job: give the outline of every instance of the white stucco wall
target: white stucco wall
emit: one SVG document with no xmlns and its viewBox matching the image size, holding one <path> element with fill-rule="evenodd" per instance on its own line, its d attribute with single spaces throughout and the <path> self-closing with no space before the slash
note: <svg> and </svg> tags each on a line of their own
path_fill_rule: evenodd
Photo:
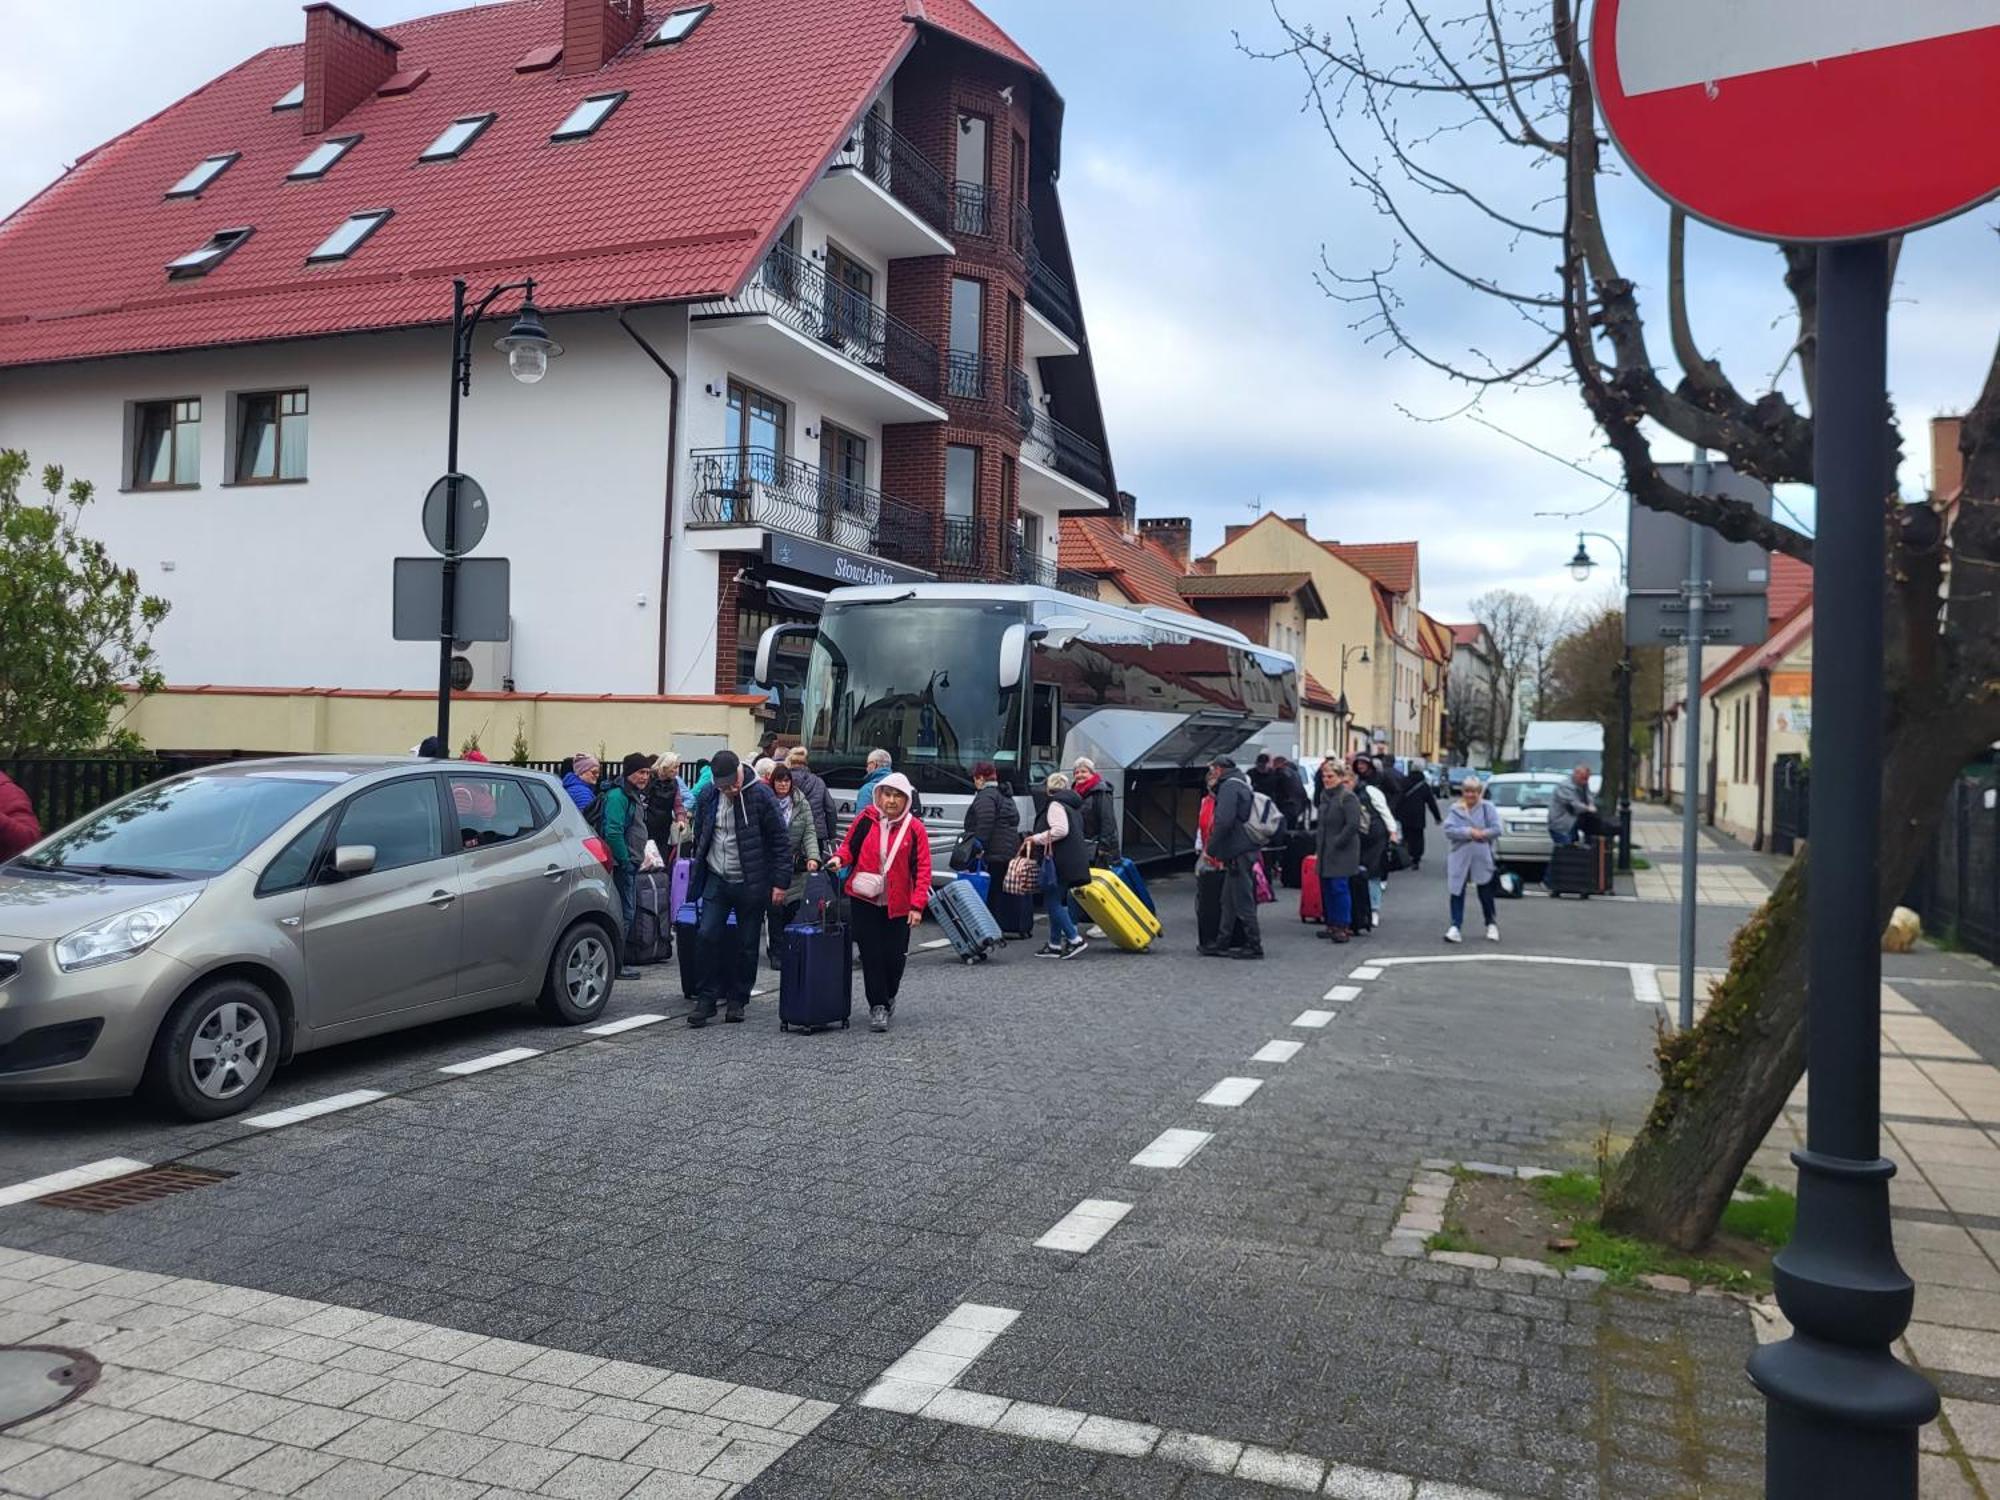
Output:
<svg viewBox="0 0 2000 1500">
<path fill-rule="evenodd" d="M 163 670 L 174 683 L 422 689 L 436 683 L 435 646 L 391 640 L 391 558 L 430 555 L 419 525 L 422 494 L 445 469 L 449 334 L 437 328 L 0 372 L 0 442 L 96 483 L 86 528 L 173 606 L 157 637 Z M 648 693 L 655 691 L 668 445 L 669 382 L 608 314 L 551 319 L 551 331 L 567 350 L 538 386 L 514 383 L 491 342 L 505 327 L 479 330 L 472 392 L 462 407 L 461 466 L 487 490 L 493 522 L 476 555 L 511 559 L 514 680 L 521 691 Z M 229 393 L 305 386 L 311 399 L 308 479 L 293 485 L 230 486 L 225 432 Z M 203 398 L 201 487 L 171 492 L 123 490 L 125 403 L 194 395 Z M 685 315 L 665 308 L 630 315 L 666 359 L 685 367 Z M 682 611 L 713 630 L 713 567 L 705 597 Z"/>
</svg>

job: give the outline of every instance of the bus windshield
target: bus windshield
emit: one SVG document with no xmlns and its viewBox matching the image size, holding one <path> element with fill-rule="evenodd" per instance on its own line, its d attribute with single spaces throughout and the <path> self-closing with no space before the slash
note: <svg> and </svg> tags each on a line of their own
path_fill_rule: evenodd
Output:
<svg viewBox="0 0 2000 1500">
<path fill-rule="evenodd" d="M 1028 617 L 1025 603 L 960 599 L 837 604 L 825 609 L 813 647 L 804 692 L 802 738 L 812 753 L 814 768 L 835 773 L 860 769 L 870 748 L 885 747 L 920 791 L 969 791 L 971 766 L 988 759 L 1005 774 L 1019 762 L 1023 695 L 1019 687 L 1002 691 L 996 681 L 1003 632 Z"/>
</svg>

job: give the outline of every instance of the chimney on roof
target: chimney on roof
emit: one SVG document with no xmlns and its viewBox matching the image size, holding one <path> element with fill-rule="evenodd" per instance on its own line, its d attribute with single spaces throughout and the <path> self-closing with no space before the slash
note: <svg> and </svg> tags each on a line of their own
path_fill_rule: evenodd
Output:
<svg viewBox="0 0 2000 1500">
<path fill-rule="evenodd" d="M 323 0 L 305 6 L 306 29 L 301 127 L 305 135 L 316 135 L 331 128 L 397 71 L 398 43 Z"/>
<path fill-rule="evenodd" d="M 1115 502 L 1114 515 L 1122 535 L 1129 540 L 1136 540 L 1138 536 L 1137 511 L 1138 503 L 1135 494 L 1119 489 Z"/>
<path fill-rule="evenodd" d="M 563 0 L 562 72 L 566 75 L 597 71 L 629 43 L 640 27 L 644 12 L 643 0 Z"/>
<path fill-rule="evenodd" d="M 1948 500 L 1959 491 L 1964 481 L 1964 465 L 1961 447 L 1963 417 L 1954 415 L 1935 416 L 1930 423 L 1931 453 L 1933 472 L 1932 499 Z"/>
<path fill-rule="evenodd" d="M 1139 523 L 1141 535 L 1157 544 L 1172 557 L 1183 572 L 1187 572 L 1190 566 L 1192 521 L 1187 517 L 1171 518 L 1149 518 Z"/>
</svg>

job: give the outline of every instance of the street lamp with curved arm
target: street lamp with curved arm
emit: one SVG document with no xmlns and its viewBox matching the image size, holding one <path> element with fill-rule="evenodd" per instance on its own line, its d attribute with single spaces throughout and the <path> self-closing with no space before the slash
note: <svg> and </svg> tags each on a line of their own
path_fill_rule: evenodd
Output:
<svg viewBox="0 0 2000 1500">
<path fill-rule="evenodd" d="M 1618 765 L 1619 869 L 1631 869 L 1631 692 L 1634 667 L 1630 647 L 1627 643 L 1617 668 L 1620 715 L 1620 740 Z M 1578 583 L 1587 583 L 1597 564 L 1587 551 L 1586 538 L 1603 540 L 1612 547 L 1619 560 L 1619 583 L 1629 587 L 1629 573 L 1624 549 L 1615 538 L 1603 533 L 1579 531 L 1577 551 L 1568 564 L 1571 576 Z"/>
</svg>

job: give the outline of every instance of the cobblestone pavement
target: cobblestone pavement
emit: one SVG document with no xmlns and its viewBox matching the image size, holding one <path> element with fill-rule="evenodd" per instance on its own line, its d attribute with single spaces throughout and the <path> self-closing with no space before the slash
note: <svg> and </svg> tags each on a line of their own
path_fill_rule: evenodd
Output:
<svg viewBox="0 0 2000 1500">
<path fill-rule="evenodd" d="M 99 1353 L 107 1379 L 76 1408 L 0 1436 L 0 1492 L 206 1500 L 244 1494 L 447 1496 L 772 1496 L 1257 1495 L 1304 1488 L 1363 1498 L 1746 1496 L 1756 1493 L 1762 1410 L 1740 1373 L 1753 1336 L 1740 1305 L 1386 1258 L 1380 1250 L 1419 1160 L 1432 1155 L 1553 1166 L 1589 1161 L 1601 1135 L 1630 1131 L 1649 1097 L 1653 1007 L 1636 1001 L 1629 967 L 1672 964 L 1671 911 L 1638 903 L 1507 902 L 1503 954 L 1598 959 L 1605 967 L 1489 963 L 1483 944 L 1449 952 L 1470 962 L 1367 967 L 1368 957 L 1442 955 L 1440 871 L 1395 879 L 1381 934 L 1341 949 L 1313 939 L 1291 903 L 1265 909 L 1271 960 L 1258 966 L 1195 957 L 1189 881 L 1158 886 L 1169 934 L 1157 953 L 1035 961 L 1020 944 L 978 970 L 920 954 L 891 1034 L 780 1035 L 766 997 L 743 1028 L 650 1023 L 600 1038 L 493 1017 L 341 1051 L 282 1078 L 263 1114 L 363 1090 L 383 1096 L 274 1128 L 163 1125 L 132 1105 L 10 1111 L 0 1122 L 0 1189 L 115 1156 L 233 1173 L 216 1184 L 105 1214 L 22 1200 L 1 1209 L 0 1280 L 0 1340 L 37 1336 Z M 617 998 L 617 1018 L 680 1011 L 669 973 Z M 438 1070 L 518 1046 L 536 1054 L 468 1076 Z M 1728 932 L 1712 922 L 1699 957 L 1716 964 Z"/>
</svg>

